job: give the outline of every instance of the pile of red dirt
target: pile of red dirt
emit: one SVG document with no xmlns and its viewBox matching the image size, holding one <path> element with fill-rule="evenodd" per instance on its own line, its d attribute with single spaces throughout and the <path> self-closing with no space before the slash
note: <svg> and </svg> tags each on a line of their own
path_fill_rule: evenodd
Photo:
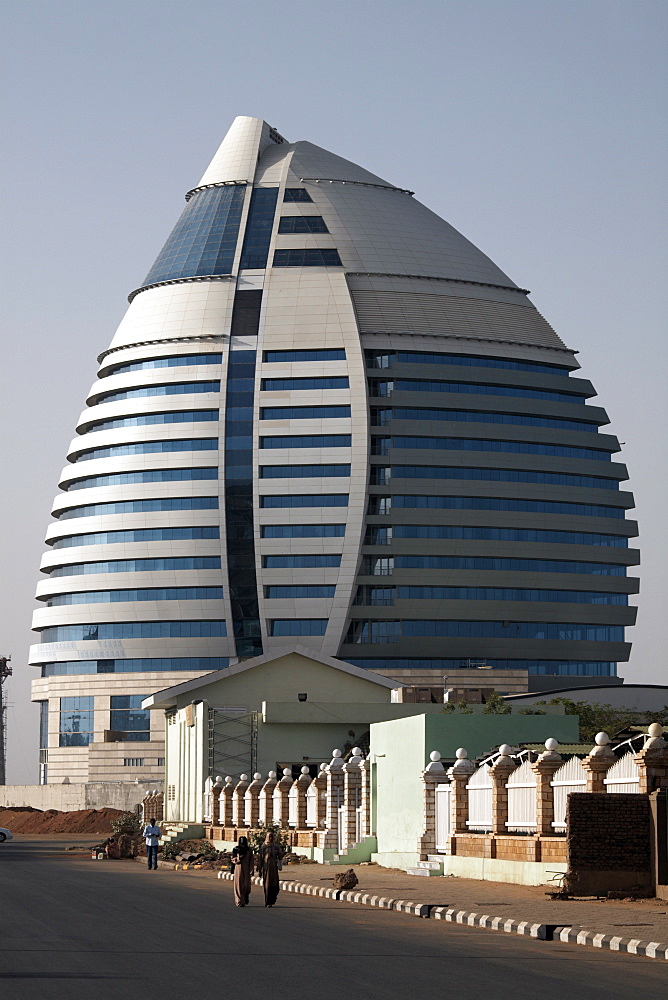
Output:
<svg viewBox="0 0 668 1000">
<path fill-rule="evenodd" d="M 9 829 L 12 833 L 23 834 L 108 834 L 112 832 L 111 823 L 122 814 L 121 810 L 110 808 L 92 809 L 64 812 L 53 810 L 42 811 L 31 807 L 8 807 L 0 809 L 0 826 Z"/>
</svg>

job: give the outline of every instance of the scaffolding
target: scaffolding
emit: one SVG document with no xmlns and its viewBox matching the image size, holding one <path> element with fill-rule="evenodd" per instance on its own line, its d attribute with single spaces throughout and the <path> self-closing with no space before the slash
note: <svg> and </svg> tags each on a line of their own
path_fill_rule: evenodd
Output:
<svg viewBox="0 0 668 1000">
<path fill-rule="evenodd" d="M 4 683 L 12 674 L 12 668 L 8 665 L 12 656 L 0 656 L 0 785 L 6 785 L 6 702 L 4 696 Z"/>
<path fill-rule="evenodd" d="M 218 775 L 226 776 L 231 773 L 246 772 L 252 775 L 257 770 L 257 712 L 249 712 L 246 708 L 209 708 L 208 759 L 208 774 L 214 777 Z"/>
</svg>

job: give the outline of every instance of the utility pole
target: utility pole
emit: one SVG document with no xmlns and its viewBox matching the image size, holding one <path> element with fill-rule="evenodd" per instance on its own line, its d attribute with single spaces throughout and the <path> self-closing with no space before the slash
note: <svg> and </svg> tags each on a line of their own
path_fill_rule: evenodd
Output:
<svg viewBox="0 0 668 1000">
<path fill-rule="evenodd" d="M 3 695 L 3 686 L 8 677 L 12 675 L 12 668 L 8 665 L 12 656 L 0 656 L 0 785 L 6 785 L 6 707 Z"/>
</svg>

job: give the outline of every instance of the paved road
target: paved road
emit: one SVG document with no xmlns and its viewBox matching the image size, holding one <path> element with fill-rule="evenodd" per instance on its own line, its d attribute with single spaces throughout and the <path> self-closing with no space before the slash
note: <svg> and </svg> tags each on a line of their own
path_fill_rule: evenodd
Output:
<svg viewBox="0 0 668 1000">
<path fill-rule="evenodd" d="M 514 1000 L 608 1000 L 612 995 L 633 998 L 662 996 L 666 980 L 665 964 L 639 957 L 612 955 L 574 946 L 535 941 L 285 893 L 273 910 L 263 908 L 257 888 L 247 909 L 234 908 L 230 883 L 179 874 L 165 869 L 151 873 L 137 863 L 98 863 L 63 852 L 63 843 L 22 840 L 0 847 L 0 999 L 11 1000 L 126 1000 L 129 996 L 162 1000 L 202 998 L 253 1000 L 395 1000 L 400 997 Z"/>
</svg>

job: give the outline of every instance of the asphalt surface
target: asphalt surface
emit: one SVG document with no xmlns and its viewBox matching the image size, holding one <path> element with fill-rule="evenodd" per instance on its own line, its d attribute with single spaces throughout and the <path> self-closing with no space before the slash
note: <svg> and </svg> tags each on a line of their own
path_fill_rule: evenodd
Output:
<svg viewBox="0 0 668 1000">
<path fill-rule="evenodd" d="M 151 871 L 133 862 L 97 862 L 64 851 L 64 842 L 17 840 L 0 846 L 0 1000 L 124 1000 L 131 995 L 166 1000 L 218 997 L 245 1000 L 358 1000 L 406 997 L 511 1000 L 606 1000 L 613 996 L 633 998 L 665 996 L 666 963 L 462 927 L 313 897 L 282 894 L 275 908 L 265 910 L 259 889 L 254 888 L 249 908 L 234 908 L 231 883 L 214 879 L 194 878 L 166 869 Z"/>
</svg>

